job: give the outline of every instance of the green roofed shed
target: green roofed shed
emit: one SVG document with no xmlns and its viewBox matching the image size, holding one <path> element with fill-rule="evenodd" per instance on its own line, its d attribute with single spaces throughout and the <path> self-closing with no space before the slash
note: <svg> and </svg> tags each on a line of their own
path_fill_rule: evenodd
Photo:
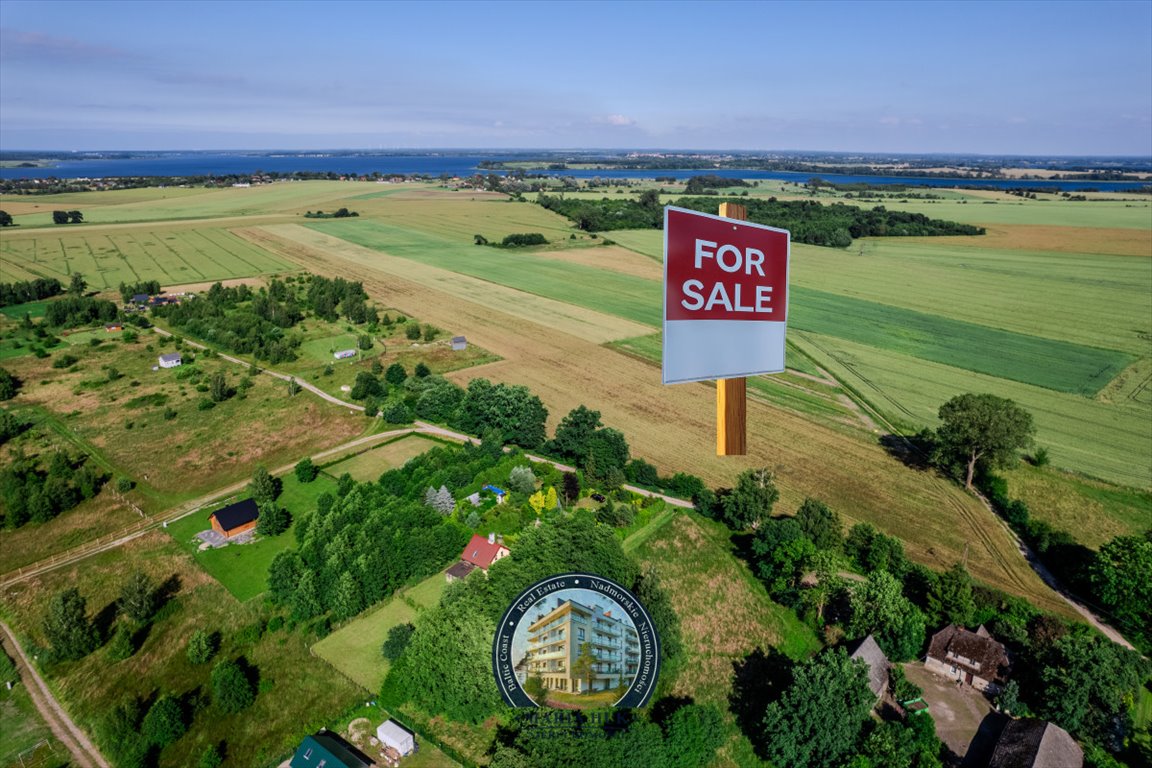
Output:
<svg viewBox="0 0 1152 768">
<path fill-rule="evenodd" d="M 305 738 L 297 749 L 290 763 L 290 768 L 352 768 L 369 768 L 375 764 L 353 746 L 335 734 L 327 731 L 321 731 Z"/>
</svg>

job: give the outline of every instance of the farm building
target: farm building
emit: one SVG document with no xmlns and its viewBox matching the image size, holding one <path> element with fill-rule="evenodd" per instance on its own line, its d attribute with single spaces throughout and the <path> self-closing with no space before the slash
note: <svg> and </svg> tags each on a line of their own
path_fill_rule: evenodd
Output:
<svg viewBox="0 0 1152 768">
<path fill-rule="evenodd" d="M 161 368 L 172 368 L 180 366 L 182 363 L 182 355 L 179 353 L 167 353 L 159 356 L 158 361 Z"/>
<path fill-rule="evenodd" d="M 255 501 L 251 499 L 246 499 L 223 508 L 211 514 L 209 518 L 213 529 L 227 538 L 231 538 L 255 528 L 259 514 L 259 510 Z"/>
<path fill-rule="evenodd" d="M 393 750 L 397 753 L 395 757 L 404 757 L 415 751 L 415 738 L 413 733 L 399 724 L 394 720 L 390 719 L 383 722 L 376 730 L 376 735 L 385 751 Z"/>
<path fill-rule="evenodd" d="M 989 763 L 989 768 L 1080 768 L 1083 764 L 1083 751 L 1073 738 L 1063 729 L 1049 722 L 1033 719 L 1022 719 L 1008 722 L 998 740 Z"/>
<path fill-rule="evenodd" d="M 486 539 L 478 534 L 474 534 L 462 553 L 460 562 L 450 567 L 446 572 L 447 581 L 463 578 L 476 568 L 480 568 L 485 574 L 492 563 L 509 555 L 510 551 L 503 543 L 503 536 L 498 538 L 496 534 L 490 533 Z"/>
<path fill-rule="evenodd" d="M 877 698 L 881 697 L 888 686 L 890 665 L 889 661 L 871 634 L 851 647 L 850 658 L 854 660 L 858 659 L 864 661 L 869 671 L 869 687 Z"/>
<path fill-rule="evenodd" d="M 1003 645 L 993 639 L 983 625 L 975 633 L 952 624 L 933 635 L 925 662 L 925 668 L 934 673 L 958 680 L 990 695 L 999 693 L 1004 682 L 1008 664 L 1007 654 Z"/>
<path fill-rule="evenodd" d="M 332 732 L 322 730 L 318 733 L 305 737 L 289 762 L 290 768 L 370 768 L 374 762 L 349 743 Z"/>
<path fill-rule="evenodd" d="M 338 360 L 352 358 L 356 356 L 358 350 L 352 349 L 338 351 L 334 353 L 334 358 Z"/>
<path fill-rule="evenodd" d="M 467 349 L 467 339 L 463 336 L 456 336 L 451 339 L 451 349 L 454 351 L 463 351 Z"/>
</svg>

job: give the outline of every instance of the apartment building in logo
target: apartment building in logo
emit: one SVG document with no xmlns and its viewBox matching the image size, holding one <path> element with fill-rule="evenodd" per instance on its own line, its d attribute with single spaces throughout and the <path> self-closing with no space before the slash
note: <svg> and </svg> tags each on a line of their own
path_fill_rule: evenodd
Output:
<svg viewBox="0 0 1152 768">
<path fill-rule="evenodd" d="M 608 609 L 570 599 L 555 599 L 542 602 L 533 609 L 537 612 L 529 626 L 526 653 L 521 663 L 517 665 L 518 677 L 538 676 L 549 690 L 572 693 L 581 693 L 610 690 L 633 682 L 639 664 L 640 647 L 636 629 L 618 605 Z M 552 609 L 546 608 L 549 602 L 553 603 Z"/>
</svg>

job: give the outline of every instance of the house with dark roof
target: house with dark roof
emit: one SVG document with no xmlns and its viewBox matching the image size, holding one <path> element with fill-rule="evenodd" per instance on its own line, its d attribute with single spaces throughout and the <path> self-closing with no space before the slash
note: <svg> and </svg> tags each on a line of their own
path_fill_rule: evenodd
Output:
<svg viewBox="0 0 1152 768">
<path fill-rule="evenodd" d="M 867 665 L 869 672 L 869 688 L 877 698 L 882 697 L 889 684 L 889 672 L 891 665 L 888 659 L 871 634 L 854 644 L 849 646 L 850 659 L 863 661 Z"/>
<path fill-rule="evenodd" d="M 314 735 L 306 736 L 294 754 L 289 764 L 291 768 L 371 768 L 375 763 L 351 744 L 336 734 L 325 730 L 322 730 Z"/>
<path fill-rule="evenodd" d="M 182 363 L 182 354 L 177 352 L 175 353 L 169 353 L 160 355 L 158 359 L 159 366 L 163 368 L 171 368 L 180 366 Z"/>
<path fill-rule="evenodd" d="M 982 625 L 976 633 L 955 625 L 950 625 L 933 635 L 925 662 L 926 669 L 937 674 L 960 681 L 990 695 L 998 694 L 1005 682 L 1009 663 L 1005 647 L 991 636 Z"/>
<path fill-rule="evenodd" d="M 259 513 L 259 509 L 254 499 L 245 499 L 213 512 L 209 517 L 213 529 L 227 538 L 232 538 L 255 528 L 257 524 Z"/>
<path fill-rule="evenodd" d="M 1077 742 L 1063 729 L 1049 722 L 1033 719 L 1012 720 L 1006 725 L 997 742 L 988 766 L 990 768 L 1083 768 L 1083 751 Z"/>
<path fill-rule="evenodd" d="M 460 562 L 455 564 L 446 571 L 446 577 L 448 581 L 464 578 L 473 570 L 478 568 L 486 574 L 492 563 L 509 555 L 510 551 L 503 543 L 502 536 L 498 538 L 493 532 L 486 538 L 476 533 L 463 550 Z"/>
</svg>

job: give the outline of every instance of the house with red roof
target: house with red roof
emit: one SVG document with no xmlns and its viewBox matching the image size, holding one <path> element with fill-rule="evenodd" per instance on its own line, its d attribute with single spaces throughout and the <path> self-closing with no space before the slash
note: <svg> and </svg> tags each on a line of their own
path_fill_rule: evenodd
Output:
<svg viewBox="0 0 1152 768">
<path fill-rule="evenodd" d="M 465 578 L 473 569 L 479 568 L 486 574 L 489 567 L 498 560 L 510 555 L 510 551 L 503 543 L 503 537 L 490 532 L 487 538 L 475 533 L 462 552 L 460 561 L 449 568 L 446 572 L 446 577 L 448 581 Z"/>
</svg>

